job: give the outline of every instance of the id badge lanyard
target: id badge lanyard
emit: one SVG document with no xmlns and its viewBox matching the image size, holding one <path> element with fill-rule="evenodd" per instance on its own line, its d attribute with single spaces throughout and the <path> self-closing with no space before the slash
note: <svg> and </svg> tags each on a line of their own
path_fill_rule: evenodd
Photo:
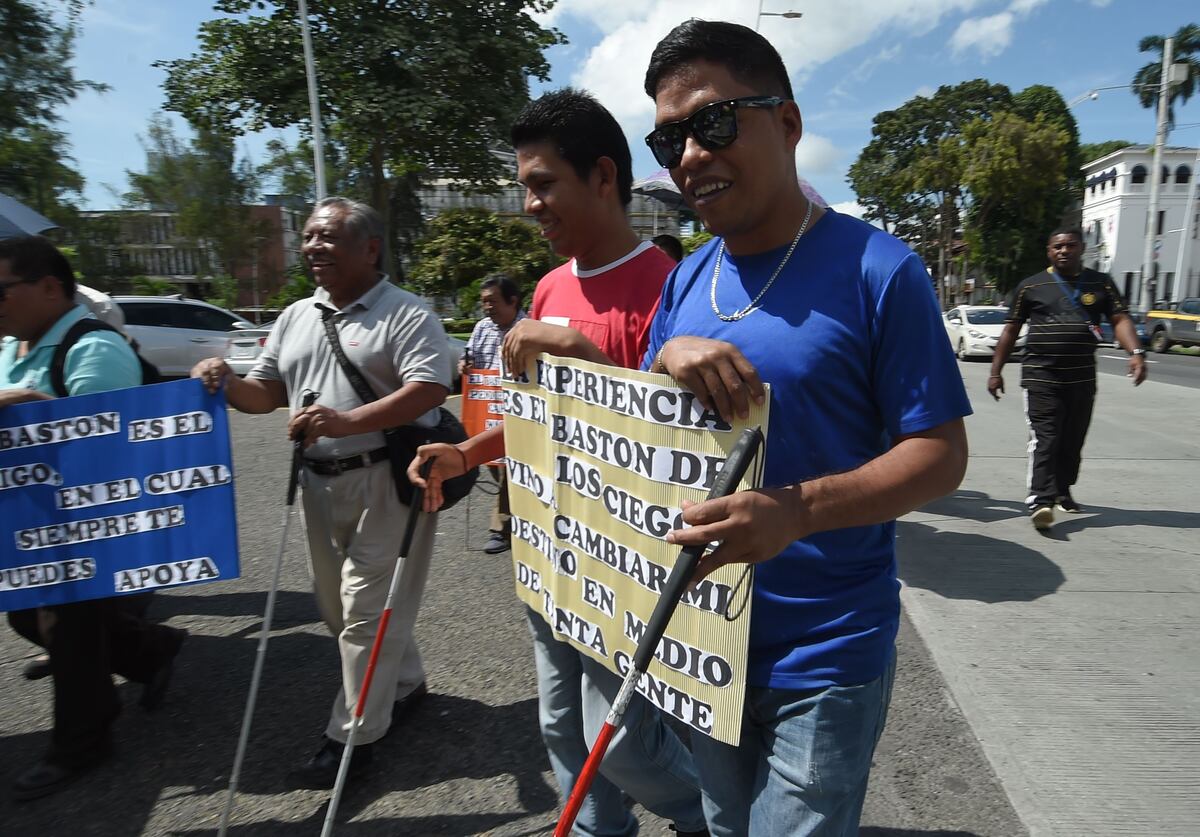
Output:
<svg viewBox="0 0 1200 837">
<path fill-rule="evenodd" d="M 1054 269 L 1050 267 L 1049 271 L 1064 294 L 1080 312 L 1097 342 L 1102 342 L 1102 334 L 1098 325 L 1092 321 L 1089 313 L 1080 300 L 1082 289 L 1077 286 L 1073 291 Z"/>
</svg>

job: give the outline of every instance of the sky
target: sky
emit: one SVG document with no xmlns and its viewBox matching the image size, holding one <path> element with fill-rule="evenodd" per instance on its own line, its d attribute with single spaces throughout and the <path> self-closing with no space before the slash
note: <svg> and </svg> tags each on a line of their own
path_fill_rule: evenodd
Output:
<svg viewBox="0 0 1200 837">
<path fill-rule="evenodd" d="M 1200 6 L 1191 0 L 762 0 L 763 12 L 802 11 L 801 19 L 762 16 L 759 28 L 784 57 L 805 122 L 805 134 L 797 150 L 798 171 L 837 209 L 858 214 L 854 193 L 845 175 L 870 137 L 873 116 L 945 86 L 980 77 L 1018 91 L 1032 84 L 1050 84 L 1072 103 L 1083 143 L 1120 139 L 1136 143 L 1154 142 L 1155 113 L 1140 106 L 1129 89 L 1102 90 L 1094 100 L 1085 94 L 1097 88 L 1129 84 L 1136 71 L 1154 57 L 1137 52 L 1137 42 L 1147 34 L 1169 35 L 1185 23 L 1200 22 Z M 151 66 L 154 61 L 188 56 L 196 52 L 199 23 L 217 16 L 210 0 L 97 0 L 84 13 L 76 49 L 77 76 L 110 85 L 109 93 L 82 93 L 62 114 L 76 164 L 86 180 L 83 205 L 91 210 L 116 207 L 127 186 L 126 171 L 143 169 L 145 157 L 140 141 L 151 115 L 163 107 L 163 71 Z M 653 103 L 642 91 L 643 74 L 654 44 L 675 25 L 690 17 L 730 20 L 754 26 L 760 0 L 561 0 L 541 20 L 565 33 L 570 43 L 550 49 L 551 82 L 534 84 L 533 93 L 570 84 L 591 91 L 619 119 L 631 144 L 635 179 L 658 169 L 641 139 L 653 126 Z M 1200 96 L 1176 110 L 1177 128 L 1168 139 L 1169 145 L 1200 146 Z M 240 139 L 240 152 L 260 163 L 270 137 L 296 138 L 296 129 L 272 131 Z"/>
</svg>

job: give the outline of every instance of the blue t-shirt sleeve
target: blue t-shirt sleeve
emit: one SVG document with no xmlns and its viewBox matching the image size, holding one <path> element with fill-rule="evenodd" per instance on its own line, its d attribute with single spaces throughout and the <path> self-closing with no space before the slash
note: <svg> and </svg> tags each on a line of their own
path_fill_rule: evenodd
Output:
<svg viewBox="0 0 1200 837">
<path fill-rule="evenodd" d="M 667 334 L 672 307 L 672 299 L 678 267 L 669 274 L 662 288 L 659 302 L 649 329 L 647 349 L 640 367 L 641 371 L 648 371 L 653 363 L 658 352 L 668 339 Z"/>
<path fill-rule="evenodd" d="M 64 364 L 64 381 L 68 394 L 72 396 L 127 388 L 140 385 L 142 381 L 141 367 L 136 355 L 123 336 L 112 332 L 91 332 L 82 336 L 68 351 Z"/>
<path fill-rule="evenodd" d="M 890 437 L 924 431 L 972 412 L 938 309 L 928 274 L 917 255 L 911 253 L 901 261 L 880 288 L 876 303 L 872 348 L 873 360 L 872 381 L 882 419 Z"/>
</svg>

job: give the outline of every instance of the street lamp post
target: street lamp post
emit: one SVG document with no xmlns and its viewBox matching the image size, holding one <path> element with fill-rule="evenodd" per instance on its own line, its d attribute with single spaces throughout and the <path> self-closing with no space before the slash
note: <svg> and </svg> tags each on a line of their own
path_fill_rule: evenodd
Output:
<svg viewBox="0 0 1200 837">
<path fill-rule="evenodd" d="M 306 0 L 299 0 L 298 12 L 301 29 L 304 61 L 312 126 L 316 200 L 319 202 L 326 197 L 326 182 L 323 149 L 323 133 L 320 116 L 320 109 L 317 89 L 316 74 Z"/>
<path fill-rule="evenodd" d="M 790 10 L 785 12 L 765 12 L 762 10 L 763 0 L 759 0 L 758 12 L 756 17 L 755 26 L 755 31 L 758 31 L 762 16 L 775 16 L 787 19 L 797 19 L 802 17 L 804 13 Z"/>
</svg>

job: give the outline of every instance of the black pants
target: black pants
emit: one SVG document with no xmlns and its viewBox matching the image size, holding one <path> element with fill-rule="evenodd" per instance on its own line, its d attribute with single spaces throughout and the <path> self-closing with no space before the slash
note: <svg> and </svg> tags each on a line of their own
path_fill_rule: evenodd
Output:
<svg viewBox="0 0 1200 837">
<path fill-rule="evenodd" d="M 1060 497 L 1068 494 L 1078 479 L 1082 450 L 1091 418 L 1095 394 L 1095 383 L 1053 386 L 1030 386 L 1025 389 L 1027 421 L 1031 431 L 1029 489 L 1027 504 L 1032 509 L 1053 504 Z"/>
<path fill-rule="evenodd" d="M 108 752 L 110 725 L 120 712 L 120 701 L 111 676 L 113 672 L 135 682 L 146 683 L 161 664 L 169 660 L 178 646 L 176 632 L 165 626 L 149 624 L 142 617 L 149 600 L 149 593 L 40 608 L 52 618 L 47 638 L 39 628 L 38 609 L 9 612 L 9 622 L 21 636 L 46 648 L 49 654 L 54 688 L 54 729 L 47 761 L 68 765 L 84 765 Z"/>
</svg>

